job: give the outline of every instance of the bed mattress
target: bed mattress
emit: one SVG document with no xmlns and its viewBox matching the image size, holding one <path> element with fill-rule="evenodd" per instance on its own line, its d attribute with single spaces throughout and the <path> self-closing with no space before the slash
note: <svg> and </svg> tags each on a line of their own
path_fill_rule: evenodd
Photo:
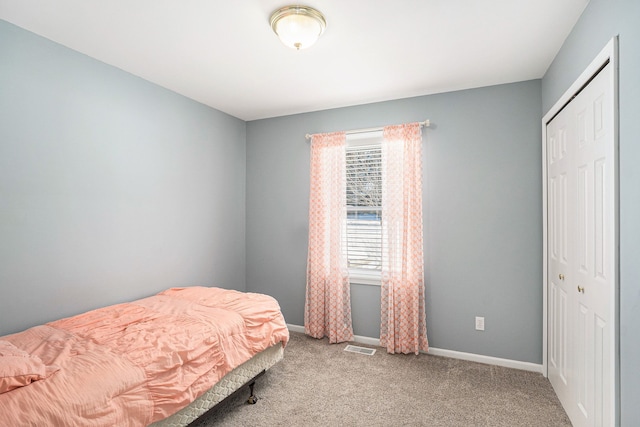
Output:
<svg viewBox="0 0 640 427">
<path fill-rule="evenodd" d="M 214 288 L 193 287 L 170 289 L 152 297 L 100 309 L 32 328 L 21 333 L 0 337 L 0 343 L 24 353 L 32 361 L 38 361 L 43 365 L 41 377 L 13 381 L 14 388 L 0 389 L 0 411 L 5 425 L 71 425 L 112 426 L 116 425 L 145 426 L 168 417 L 186 407 L 231 372 L 259 353 L 278 344 L 282 347 L 288 342 L 288 332 L 277 302 L 269 296 Z M 0 359 L 0 367 L 8 365 Z"/>
</svg>

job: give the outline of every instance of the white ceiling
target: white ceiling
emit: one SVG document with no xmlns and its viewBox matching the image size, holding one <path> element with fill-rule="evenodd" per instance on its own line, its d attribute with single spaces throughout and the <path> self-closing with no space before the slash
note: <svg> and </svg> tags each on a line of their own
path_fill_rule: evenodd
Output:
<svg viewBox="0 0 640 427">
<path fill-rule="evenodd" d="M 283 46 L 270 28 L 269 18 L 272 11 L 289 3 L 284 0 L 0 0 L 0 18 L 85 54 L 244 120 L 250 120 L 497 84 L 541 78 L 589 0 L 310 0 L 302 3 L 319 9 L 327 18 L 327 29 L 319 41 L 308 50 L 296 51 Z"/>
</svg>

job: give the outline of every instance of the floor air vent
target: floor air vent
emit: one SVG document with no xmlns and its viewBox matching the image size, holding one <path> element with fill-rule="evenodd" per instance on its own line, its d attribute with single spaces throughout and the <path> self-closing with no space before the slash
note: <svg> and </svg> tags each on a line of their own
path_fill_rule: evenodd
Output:
<svg viewBox="0 0 640 427">
<path fill-rule="evenodd" d="M 362 347 L 351 345 L 347 345 L 344 351 L 352 352 L 366 355 L 371 356 L 375 354 L 376 350 L 374 349 Z"/>
</svg>

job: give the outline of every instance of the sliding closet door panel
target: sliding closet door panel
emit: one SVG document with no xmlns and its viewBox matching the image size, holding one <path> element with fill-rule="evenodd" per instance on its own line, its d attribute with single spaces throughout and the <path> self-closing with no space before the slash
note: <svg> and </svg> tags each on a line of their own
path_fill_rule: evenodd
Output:
<svg viewBox="0 0 640 427">
<path fill-rule="evenodd" d="M 549 378 L 559 396 L 571 396 L 571 390 L 569 382 L 570 373 L 572 369 L 569 349 L 572 345 L 570 308 L 572 295 L 569 284 L 572 279 L 572 252 L 569 246 L 573 238 L 570 224 L 574 209 L 570 199 L 570 189 L 573 185 L 571 147 L 568 142 L 572 134 L 566 115 L 560 115 L 547 127 L 548 179 L 547 193 L 548 201 L 547 227 L 549 248 L 548 253 L 549 315 L 548 324 Z"/>
<path fill-rule="evenodd" d="M 606 426 L 611 424 L 614 392 L 612 382 L 614 361 L 612 356 L 611 313 L 614 281 L 615 247 L 615 150 L 612 114 L 614 101 L 611 92 L 611 66 L 607 65 L 547 126 L 547 148 L 548 250 L 549 315 L 548 319 L 549 351 L 549 378 L 574 426 Z"/>
<path fill-rule="evenodd" d="M 586 347 L 583 353 L 576 354 L 577 361 L 584 366 L 587 371 L 584 376 L 576 379 L 578 388 L 585 390 L 584 399 L 580 404 L 582 418 L 573 423 L 577 425 L 600 426 L 609 424 L 613 408 L 611 403 L 613 390 L 612 377 L 613 364 L 611 346 L 611 311 L 614 280 L 615 244 L 615 202 L 614 198 L 615 184 L 614 168 L 615 164 L 615 152 L 613 122 L 607 118 L 612 116 L 613 98 L 610 92 L 611 66 L 607 65 L 574 100 L 577 109 L 584 112 L 584 122 L 577 121 L 584 139 L 579 141 L 576 153 L 576 166 L 579 176 L 584 170 L 585 180 L 584 188 L 578 188 L 578 194 L 585 193 L 583 204 L 578 203 L 578 219 L 585 218 L 584 228 L 578 227 L 578 242 L 585 242 L 584 246 L 576 248 L 586 262 L 576 270 L 578 304 L 586 317 Z"/>
</svg>

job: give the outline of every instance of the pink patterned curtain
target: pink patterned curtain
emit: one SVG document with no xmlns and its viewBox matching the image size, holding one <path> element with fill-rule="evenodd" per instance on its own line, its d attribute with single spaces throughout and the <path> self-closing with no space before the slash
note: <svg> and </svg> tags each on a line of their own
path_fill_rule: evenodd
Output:
<svg viewBox="0 0 640 427">
<path fill-rule="evenodd" d="M 313 135 L 311 145 L 311 170 L 307 280 L 305 312 L 305 333 L 318 339 L 328 335 L 330 343 L 335 343 L 353 340 L 353 335 L 351 315 L 350 292 L 346 252 L 342 250 L 342 244 L 346 235 L 346 135 L 343 131 L 334 133 Z"/>
<path fill-rule="evenodd" d="M 382 296 L 380 346 L 386 346 L 388 353 L 417 353 L 421 350 L 428 350 L 425 309 L 422 204 L 422 137 L 419 123 L 402 125 L 384 127 L 383 133 L 382 154 L 383 179 L 382 197 L 382 233 L 383 237 L 382 258 Z"/>
</svg>

